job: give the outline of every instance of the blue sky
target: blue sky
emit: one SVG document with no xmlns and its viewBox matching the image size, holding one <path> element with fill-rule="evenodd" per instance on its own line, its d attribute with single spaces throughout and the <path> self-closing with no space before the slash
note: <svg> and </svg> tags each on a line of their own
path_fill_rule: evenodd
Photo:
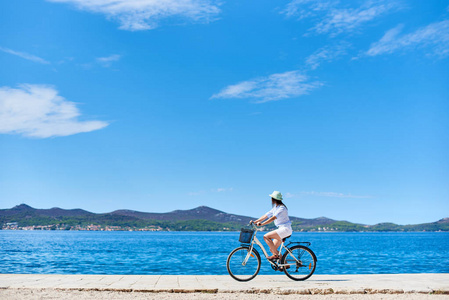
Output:
<svg viewBox="0 0 449 300">
<path fill-rule="evenodd" d="M 449 137 L 449 4 L 445 1 L 347 1 L 325 0 L 263 1 L 221 1 L 189 0 L 176 1 L 72 0 L 26 1 L 0 1 L 0 208 L 8 208 L 23 202 L 38 208 L 60 207 L 105 212 L 125 208 L 143 211 L 162 212 L 205 205 L 231 213 L 259 216 L 270 209 L 269 195 L 274 189 L 283 192 L 291 215 L 309 218 L 320 216 L 369 224 L 388 221 L 404 224 L 430 222 L 449 216 Z"/>
</svg>

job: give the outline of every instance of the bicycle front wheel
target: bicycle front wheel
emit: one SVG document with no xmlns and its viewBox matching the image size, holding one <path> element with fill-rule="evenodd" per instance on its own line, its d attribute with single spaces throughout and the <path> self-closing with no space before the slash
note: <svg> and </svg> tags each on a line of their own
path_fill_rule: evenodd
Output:
<svg viewBox="0 0 449 300">
<path fill-rule="evenodd" d="M 227 266 L 227 270 L 231 277 L 238 281 L 248 281 L 254 278 L 258 273 L 260 269 L 261 263 L 261 259 L 259 254 L 253 249 L 249 253 L 250 249 L 246 246 L 242 246 L 235 249 L 228 255 L 226 266 Z"/>
<path fill-rule="evenodd" d="M 281 264 L 283 265 L 284 273 L 290 278 L 297 281 L 307 280 L 314 273 L 316 266 L 316 257 L 312 250 L 304 246 L 296 245 L 288 249 L 291 251 L 286 251 L 282 257 Z"/>
</svg>

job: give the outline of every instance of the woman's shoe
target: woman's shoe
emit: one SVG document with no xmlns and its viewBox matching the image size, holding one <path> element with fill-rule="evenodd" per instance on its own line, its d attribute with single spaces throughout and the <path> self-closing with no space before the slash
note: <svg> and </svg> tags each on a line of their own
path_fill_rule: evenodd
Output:
<svg viewBox="0 0 449 300">
<path fill-rule="evenodd" d="M 272 260 L 279 259 L 279 255 L 276 254 L 268 257 L 266 257 L 270 260 Z"/>
</svg>

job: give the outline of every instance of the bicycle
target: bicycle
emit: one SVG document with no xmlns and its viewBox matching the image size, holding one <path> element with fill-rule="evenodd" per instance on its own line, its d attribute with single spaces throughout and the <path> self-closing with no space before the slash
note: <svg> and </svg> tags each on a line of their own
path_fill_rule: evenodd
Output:
<svg viewBox="0 0 449 300">
<path fill-rule="evenodd" d="M 317 259 L 313 251 L 309 247 L 311 242 L 290 242 L 284 246 L 285 241 L 289 236 L 283 239 L 279 249 L 279 259 L 270 260 L 266 251 L 261 242 L 257 239 L 256 235 L 258 230 L 254 223 L 250 223 L 254 229 L 250 230 L 242 228 L 239 240 L 243 245 L 233 250 L 229 255 L 226 263 L 227 271 L 231 277 L 238 281 L 249 281 L 256 277 L 261 268 L 261 258 L 259 252 L 254 248 L 254 244 L 258 245 L 262 250 L 265 257 L 275 271 L 283 271 L 291 280 L 302 281 L 308 279 L 315 272 Z M 282 255 L 282 250 L 285 250 Z"/>
</svg>

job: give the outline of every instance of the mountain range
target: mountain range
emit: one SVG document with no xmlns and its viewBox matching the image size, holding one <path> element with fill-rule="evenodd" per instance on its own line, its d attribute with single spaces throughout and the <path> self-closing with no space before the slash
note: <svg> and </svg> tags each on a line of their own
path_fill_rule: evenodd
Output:
<svg viewBox="0 0 449 300">
<path fill-rule="evenodd" d="M 154 213 L 129 210 L 118 210 L 108 213 L 97 214 L 81 209 L 65 209 L 59 208 L 37 209 L 25 204 L 21 204 L 9 209 L 0 209 L 0 223 L 4 226 L 8 223 L 17 222 L 19 227 L 56 225 L 71 229 L 93 224 L 101 226 L 117 226 L 121 228 L 135 229 L 152 227 L 156 227 L 162 230 L 181 230 L 204 231 L 238 230 L 252 220 L 256 218 L 228 213 L 205 206 L 201 206 L 188 210 L 177 210 L 166 213 Z M 290 217 L 293 229 L 300 231 L 449 231 L 449 218 L 445 218 L 436 222 L 413 225 L 399 225 L 391 223 L 381 223 L 374 225 L 357 224 L 346 221 L 339 221 L 323 217 L 310 219 L 294 217 Z"/>
</svg>

